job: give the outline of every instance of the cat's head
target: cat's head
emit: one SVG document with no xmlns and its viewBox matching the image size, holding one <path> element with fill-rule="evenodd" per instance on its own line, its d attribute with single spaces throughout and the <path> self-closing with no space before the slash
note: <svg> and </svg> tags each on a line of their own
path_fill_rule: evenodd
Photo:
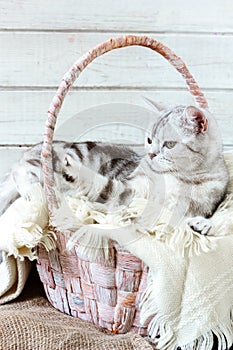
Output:
<svg viewBox="0 0 233 350">
<path fill-rule="evenodd" d="M 160 109 L 160 115 L 158 119 L 146 134 L 145 141 L 145 147 L 147 154 L 147 161 L 150 167 L 154 170 L 161 173 L 174 172 L 172 171 L 185 173 L 198 171 L 202 171 L 204 167 L 208 164 L 209 148 L 213 141 L 209 132 L 209 123 L 207 118 L 208 112 L 193 106 L 186 107 L 181 105 L 169 108 L 161 107 L 151 101 L 158 112 Z"/>
</svg>

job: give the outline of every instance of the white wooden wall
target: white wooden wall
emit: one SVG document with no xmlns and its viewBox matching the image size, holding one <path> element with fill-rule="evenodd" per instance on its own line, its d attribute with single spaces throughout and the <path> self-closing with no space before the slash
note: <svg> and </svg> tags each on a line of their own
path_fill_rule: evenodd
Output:
<svg viewBox="0 0 233 350">
<path fill-rule="evenodd" d="M 233 0 L 197 0 L 193 1 L 177 0 L 51 0 L 0 0 L 0 176 L 11 166 L 25 147 L 42 140 L 43 130 L 48 106 L 63 75 L 77 58 L 95 45 L 110 37 L 128 33 L 146 34 L 163 42 L 183 58 L 206 95 L 211 109 L 218 121 L 225 147 L 233 147 Z M 82 74 L 63 106 L 57 130 L 57 138 L 76 140 L 88 138 L 109 140 L 138 144 L 142 142 L 143 132 L 153 115 L 148 110 L 141 96 L 145 96 L 168 103 L 193 103 L 181 77 L 165 60 L 155 53 L 144 48 L 133 47 L 112 52 L 96 60 Z"/>
</svg>

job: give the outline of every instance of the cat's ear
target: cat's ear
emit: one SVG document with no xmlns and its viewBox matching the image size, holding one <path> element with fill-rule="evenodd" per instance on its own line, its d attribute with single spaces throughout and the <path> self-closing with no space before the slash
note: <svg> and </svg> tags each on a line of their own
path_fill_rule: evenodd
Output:
<svg viewBox="0 0 233 350">
<path fill-rule="evenodd" d="M 206 132 L 208 127 L 208 121 L 203 111 L 193 106 L 188 106 L 185 110 L 183 121 L 186 123 L 193 125 L 194 129 L 194 132 L 197 133 L 197 134 Z"/>
<path fill-rule="evenodd" d="M 165 106 L 165 104 L 156 102 L 144 96 L 142 96 L 142 97 L 146 103 L 152 107 L 158 111 L 156 112 L 161 112 L 168 109 L 168 106 Z"/>
</svg>

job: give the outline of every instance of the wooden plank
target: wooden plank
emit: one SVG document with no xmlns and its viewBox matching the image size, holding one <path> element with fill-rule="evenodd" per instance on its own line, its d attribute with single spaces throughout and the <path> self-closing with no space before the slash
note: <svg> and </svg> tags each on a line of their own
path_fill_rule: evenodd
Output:
<svg viewBox="0 0 233 350">
<path fill-rule="evenodd" d="M 73 91 L 67 97 L 58 120 L 57 131 L 57 138 L 70 140 L 91 139 L 99 139 L 107 141 L 124 141 L 130 143 L 138 144 L 143 142 L 144 129 L 154 117 L 150 112 L 141 96 L 146 96 L 158 101 L 170 104 L 193 104 L 193 101 L 188 92 L 182 91 L 155 91 L 151 90 L 147 91 L 130 90 L 122 91 L 94 91 Z M 55 91 L 0 91 L 0 144 L 33 144 L 42 140 L 43 131 L 46 118 L 46 112 Z M 220 91 L 214 92 L 207 92 L 206 96 L 209 102 L 211 110 L 216 117 L 222 134 L 225 145 L 233 145 L 233 126 L 232 109 L 233 91 L 224 92 Z"/>
<path fill-rule="evenodd" d="M 118 36 L 113 33 L 50 33 L 0 32 L 0 86 L 7 87 L 56 87 L 60 82 L 64 74 L 79 57 L 89 49 L 112 36 Z M 132 47 L 114 51 L 97 59 L 81 74 L 76 86 L 83 87 L 111 87 L 166 88 L 182 88 L 186 86 L 183 80 L 173 67 L 154 51 L 140 47 Z M 205 35 L 200 36 L 194 35 L 182 35 L 165 34 L 153 36 L 166 44 L 182 57 L 202 88 L 215 89 L 231 89 L 233 78 L 233 36 Z"/>
<path fill-rule="evenodd" d="M 22 147 L 0 147 L 0 159 L 1 163 L 0 172 L 0 181 L 8 171 L 10 171 L 11 168 L 15 162 L 17 162 L 20 157 L 22 153 L 26 148 Z"/>
<path fill-rule="evenodd" d="M 232 32 L 233 14 L 232 0 L 198 0 L 192 1 L 176 0 L 172 2 L 169 0 L 158 1 L 142 0 L 121 0 L 108 2 L 110 0 L 88 0 L 88 3 L 81 0 L 63 0 L 32 0 L 28 1 L 24 0 L 19 1 L 17 0 L 6 1 L 2 0 L 0 3 L 0 27 L 3 29 L 23 29 L 76 30 L 82 30 L 137 31 L 141 32 L 150 31 L 157 31 L 161 32 L 166 31 L 225 32 Z"/>
</svg>

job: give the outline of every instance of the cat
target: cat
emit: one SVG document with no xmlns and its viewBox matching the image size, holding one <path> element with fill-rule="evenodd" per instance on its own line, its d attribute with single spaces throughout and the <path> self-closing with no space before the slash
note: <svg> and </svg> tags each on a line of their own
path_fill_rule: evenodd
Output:
<svg viewBox="0 0 233 350">
<path fill-rule="evenodd" d="M 98 172 L 103 179 L 109 179 L 123 181 L 125 177 L 133 171 L 138 165 L 141 159 L 139 155 L 129 148 L 108 143 L 94 142 L 86 142 L 70 143 L 63 141 L 53 141 L 53 167 L 57 186 L 63 192 L 68 192 L 77 189 L 78 185 L 77 182 L 78 178 L 77 169 L 82 164 L 84 168 L 91 170 L 95 173 Z M 0 216 L 8 208 L 11 203 L 15 201 L 18 197 L 22 196 L 26 197 L 30 190 L 32 184 L 40 182 L 43 185 L 43 180 L 41 159 L 42 143 L 39 143 L 26 150 L 17 164 L 15 164 L 11 171 L 0 185 Z M 104 199 L 106 191 L 103 189 L 99 195 L 100 199 Z M 82 192 L 90 197 L 90 190 L 86 194 L 83 187 Z"/>
<path fill-rule="evenodd" d="M 145 142 L 145 156 L 140 156 L 129 148 L 117 145 L 97 142 L 69 143 L 58 141 L 53 143 L 53 163 L 57 186 L 63 193 L 78 189 L 92 201 L 107 203 L 110 209 L 122 205 L 129 205 L 131 201 L 136 195 L 147 199 L 148 203 L 152 203 L 153 213 L 144 211 L 148 219 L 157 215 L 162 206 L 166 206 L 175 211 L 178 217 L 186 216 L 189 225 L 195 230 L 206 235 L 212 226 L 209 219 L 225 195 L 228 179 L 228 174 L 223 158 L 221 141 L 217 127 L 210 113 L 192 106 L 177 106 L 165 109 L 153 102 L 149 101 L 160 115 L 156 121 L 146 133 Z M 20 195 L 26 196 L 32 183 L 42 181 L 40 153 L 42 145 L 38 144 L 26 151 L 0 188 L 1 195 L 0 206 L 0 214 Z"/>
</svg>

